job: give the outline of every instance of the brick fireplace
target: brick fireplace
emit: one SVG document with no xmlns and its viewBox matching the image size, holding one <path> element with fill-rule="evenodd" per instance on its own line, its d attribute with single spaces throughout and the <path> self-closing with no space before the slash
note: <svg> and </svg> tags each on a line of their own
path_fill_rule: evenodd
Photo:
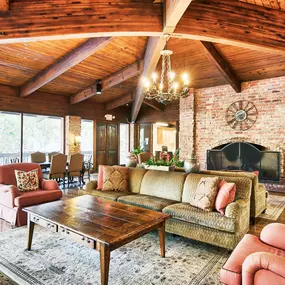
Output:
<svg viewBox="0 0 285 285">
<path fill-rule="evenodd" d="M 181 157 L 185 159 L 189 156 L 194 148 L 202 169 L 206 169 L 207 165 L 207 150 L 226 144 L 236 142 L 244 142 L 262 146 L 268 150 L 280 152 L 280 174 L 284 178 L 284 158 L 285 136 L 285 126 L 284 122 L 285 114 L 285 77 L 276 78 L 256 81 L 246 82 L 242 84 L 242 93 L 238 94 L 228 85 L 194 90 L 190 96 L 180 101 L 180 139 Z M 233 129 L 226 123 L 226 110 L 232 103 L 239 100 L 245 100 L 253 102 L 257 109 L 258 113 L 257 119 L 255 123 L 250 129 L 243 131 Z"/>
</svg>

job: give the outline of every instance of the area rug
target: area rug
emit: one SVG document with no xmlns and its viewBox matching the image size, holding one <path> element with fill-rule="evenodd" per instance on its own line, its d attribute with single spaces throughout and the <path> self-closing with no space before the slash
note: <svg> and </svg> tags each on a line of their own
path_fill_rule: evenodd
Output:
<svg viewBox="0 0 285 285">
<path fill-rule="evenodd" d="M 155 285 L 159 284 L 168 285 L 198 285 L 219 284 L 219 271 L 229 256 L 227 250 L 170 234 L 166 234 L 166 258 L 160 257 L 158 236 L 155 231 L 126 245 L 112 252 L 111 255 L 109 281 L 109 285 Z M 98 252 L 63 238 L 58 233 L 52 233 L 45 229 L 40 227 L 35 228 L 32 251 L 25 250 L 27 233 L 26 226 L 0 234 L 0 271 L 19 284 L 42 285 L 59 284 L 63 285 L 68 284 L 100 284 L 99 256 Z"/>
<path fill-rule="evenodd" d="M 265 219 L 276 221 L 279 217 L 283 211 L 285 207 L 285 196 L 280 196 L 269 194 L 268 200 L 268 204 L 267 209 L 265 213 L 260 215 L 259 217 Z"/>
<path fill-rule="evenodd" d="M 285 193 L 285 179 L 283 178 L 281 178 L 279 182 L 264 182 L 265 188 L 266 186 L 267 191 L 274 192 L 276 192 Z"/>
</svg>

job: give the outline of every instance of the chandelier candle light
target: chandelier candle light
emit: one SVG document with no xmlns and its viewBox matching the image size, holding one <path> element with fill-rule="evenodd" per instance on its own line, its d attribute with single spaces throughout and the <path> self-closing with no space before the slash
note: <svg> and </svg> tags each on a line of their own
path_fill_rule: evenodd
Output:
<svg viewBox="0 0 285 285">
<path fill-rule="evenodd" d="M 162 65 L 160 82 L 158 83 L 157 79 L 158 77 L 157 73 L 152 73 L 152 86 L 147 78 L 143 78 L 143 84 L 144 88 L 143 93 L 146 99 L 154 99 L 161 103 L 166 104 L 172 101 L 177 100 L 181 98 L 185 98 L 189 96 L 189 81 L 188 76 L 185 72 L 182 76 L 183 83 L 180 88 L 177 81 L 175 81 L 176 74 L 172 71 L 171 66 L 171 60 L 170 56 L 174 53 L 170 50 L 166 49 L 160 52 L 162 57 Z"/>
</svg>

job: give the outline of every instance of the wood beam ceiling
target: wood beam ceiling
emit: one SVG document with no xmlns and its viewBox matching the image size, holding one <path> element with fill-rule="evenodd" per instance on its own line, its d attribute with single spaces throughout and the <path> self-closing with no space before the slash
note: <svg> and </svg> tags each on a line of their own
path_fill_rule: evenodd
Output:
<svg viewBox="0 0 285 285">
<path fill-rule="evenodd" d="M 108 37 L 103 38 L 93 38 L 88 40 L 81 45 L 74 49 L 58 60 L 53 64 L 45 69 L 41 71 L 35 76 L 28 81 L 23 85 L 21 86 L 20 91 L 20 97 L 25 97 L 37 90 L 41 87 L 60 75 L 76 65 L 94 53 L 108 44 L 112 39 Z"/>
<path fill-rule="evenodd" d="M 111 101 L 107 103 L 106 102 L 105 108 L 107 111 L 112 110 L 121 106 L 131 103 L 133 100 L 133 95 L 134 94 L 130 93 L 128 94 L 127 94 Z"/>
<path fill-rule="evenodd" d="M 285 12 L 267 8 L 238 1 L 218 0 L 212 0 L 206 1 L 201 0 L 192 2 L 191 9 L 188 9 L 180 21 L 175 30 L 175 35 L 191 39 L 231 45 L 268 52 L 285 52 L 285 39 L 284 35 L 285 25 L 284 19 L 285 17 Z"/>
<path fill-rule="evenodd" d="M 143 60 L 136 62 L 125 68 L 101 80 L 102 82 L 102 92 L 123 82 L 138 75 L 142 73 L 143 67 Z M 80 91 L 76 94 L 70 97 L 70 104 L 75 104 L 83 101 L 95 95 L 96 95 L 97 87 L 97 83 L 94 84 Z"/>
<path fill-rule="evenodd" d="M 10 0 L 0 0 L 0 14 L 1 12 L 5 12 L 9 11 L 9 4 Z"/>
<path fill-rule="evenodd" d="M 166 0 L 164 3 L 164 24 L 163 33 L 173 33 L 177 24 L 192 1 L 193 0 Z M 160 57 L 160 51 L 165 47 L 166 43 L 166 39 L 162 36 L 160 37 L 154 37 L 149 39 L 146 51 L 144 60 L 144 64 L 143 77 L 149 77 L 156 67 Z M 143 89 L 142 82 L 139 82 L 136 92 L 136 94 L 132 108 L 132 115 L 131 119 L 133 123 L 136 119 L 143 102 L 144 96 L 142 93 Z"/>
<path fill-rule="evenodd" d="M 219 52 L 212 43 L 208 42 L 203 42 L 202 40 L 201 45 L 207 57 L 214 65 L 237 93 L 241 93 L 241 82 L 238 78 L 235 73 L 229 65 L 228 63 Z"/>
<path fill-rule="evenodd" d="M 155 100 L 151 100 L 145 99 L 144 98 L 143 103 L 149 106 L 158 111 L 159 111 L 163 112 L 164 110 L 165 105 L 164 105 L 160 103 Z"/>
</svg>

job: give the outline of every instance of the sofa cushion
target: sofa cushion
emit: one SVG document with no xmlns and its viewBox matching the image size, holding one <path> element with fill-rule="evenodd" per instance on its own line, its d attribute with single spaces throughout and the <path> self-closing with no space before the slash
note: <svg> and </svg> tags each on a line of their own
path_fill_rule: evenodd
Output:
<svg viewBox="0 0 285 285">
<path fill-rule="evenodd" d="M 37 168 L 27 172 L 20 170 L 14 170 L 17 183 L 17 186 L 20 192 L 33 191 L 39 189 L 39 188 L 38 170 Z"/>
<path fill-rule="evenodd" d="M 227 261 L 221 270 L 221 282 L 227 284 L 238 285 L 242 284 L 242 280 L 241 276 L 242 270 L 242 265 L 247 256 L 255 252 L 267 252 L 275 254 L 281 256 L 285 257 L 285 251 L 275 248 L 260 241 L 260 240 L 257 236 L 246 234 L 236 247 Z"/>
<path fill-rule="evenodd" d="M 97 190 L 102 190 L 103 186 L 103 171 L 104 165 L 99 165 L 98 168 L 98 179 Z"/>
<path fill-rule="evenodd" d="M 199 182 L 194 196 L 191 200 L 190 203 L 191 205 L 202 209 L 206 211 L 211 211 L 214 209 L 216 196 L 217 196 L 219 179 L 217 178 L 219 177 L 202 177 Z"/>
<path fill-rule="evenodd" d="M 22 192 L 20 196 L 16 197 L 14 201 L 15 205 L 16 206 L 21 208 L 33 205 L 49 202 L 57 200 L 61 198 L 62 196 L 62 191 L 60 190 L 37 190 L 33 191 L 27 192 Z"/>
<path fill-rule="evenodd" d="M 165 199 L 177 201 L 181 201 L 183 186 L 185 180 L 186 174 L 177 172 L 160 171 L 154 170 L 150 170 L 145 173 L 142 182 L 141 187 L 140 194 L 146 195 L 153 196 Z"/>
<path fill-rule="evenodd" d="M 114 191 L 128 192 L 128 172 L 129 172 L 128 168 L 124 167 L 116 166 L 104 166 L 103 169 L 103 185 L 102 190 L 105 191 L 116 190 Z"/>
<path fill-rule="evenodd" d="M 120 202 L 131 205 L 146 208 L 151 210 L 160 211 L 167 206 L 168 206 L 172 204 L 177 203 L 177 201 L 154 197 L 146 195 L 133 195 L 129 196 L 125 196 L 119 197 L 117 201 Z"/>
<path fill-rule="evenodd" d="M 183 220 L 187 222 L 204 226 L 215 229 L 215 230 L 219 230 L 227 232 L 235 233 L 235 220 L 231 218 L 224 216 L 217 212 L 208 212 L 193 206 L 187 203 L 180 203 L 165 207 L 162 211 L 167 214 L 171 214 L 173 219 Z"/>
<path fill-rule="evenodd" d="M 219 188 L 215 203 L 215 209 L 219 212 L 224 215 L 225 214 L 225 210 L 228 204 L 232 203 L 234 200 L 235 199 L 236 187 L 235 183 L 229 183 L 224 180 L 221 180 L 219 184 Z"/>
<path fill-rule="evenodd" d="M 80 195 L 84 194 L 83 195 L 87 194 L 89 195 L 93 195 L 93 196 L 102 198 L 114 201 L 117 201 L 118 198 L 122 196 L 131 195 L 134 193 L 128 192 L 129 193 L 124 192 L 112 191 L 108 191 L 94 190 L 88 191 L 84 190 L 80 190 L 79 193 Z"/>
<path fill-rule="evenodd" d="M 129 191 L 135 193 L 139 193 L 140 191 L 142 180 L 144 176 L 147 171 L 146 169 L 138 168 L 129 168 Z"/>
</svg>

